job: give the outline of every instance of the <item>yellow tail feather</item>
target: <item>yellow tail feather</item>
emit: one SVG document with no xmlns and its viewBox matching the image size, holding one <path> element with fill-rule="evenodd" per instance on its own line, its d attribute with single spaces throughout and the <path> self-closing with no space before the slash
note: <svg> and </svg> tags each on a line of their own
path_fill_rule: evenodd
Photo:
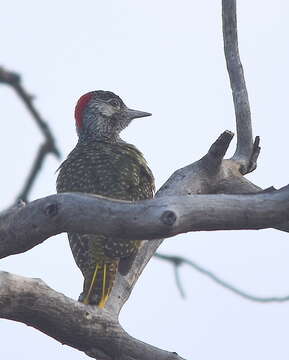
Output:
<svg viewBox="0 0 289 360">
<path fill-rule="evenodd" d="M 102 291 L 101 299 L 98 305 L 101 308 L 103 308 L 108 300 L 109 290 L 108 288 L 108 293 L 105 292 L 106 282 L 106 270 L 107 264 L 104 264 L 103 276 Z"/>
<path fill-rule="evenodd" d="M 92 289 L 95 283 L 96 278 L 99 267 L 99 264 L 96 264 L 96 266 L 92 279 L 89 289 L 86 295 L 83 300 L 84 305 L 85 304 L 89 304 L 89 300 Z"/>
<path fill-rule="evenodd" d="M 98 290 L 101 290 L 101 295 L 98 304 L 99 307 L 102 308 L 104 307 L 109 297 L 113 284 L 114 276 L 112 277 L 110 266 L 112 264 L 108 264 L 104 263 L 102 269 L 102 265 L 96 263 L 96 267 L 88 290 L 83 300 L 84 305 L 85 304 L 89 304 L 90 302 L 90 297 L 92 292 L 97 290 L 95 288 L 96 286 L 98 281 L 100 282 L 101 286 L 102 287 Z M 98 273 L 101 272 L 101 274 Z"/>
</svg>

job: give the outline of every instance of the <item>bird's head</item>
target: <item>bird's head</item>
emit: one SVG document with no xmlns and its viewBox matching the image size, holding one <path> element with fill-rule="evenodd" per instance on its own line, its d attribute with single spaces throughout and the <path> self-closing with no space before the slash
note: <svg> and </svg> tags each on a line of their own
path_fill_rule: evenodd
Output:
<svg viewBox="0 0 289 360">
<path fill-rule="evenodd" d="M 76 127 L 79 138 L 87 138 L 87 137 L 101 140 L 112 141 L 118 138 L 119 133 L 125 128 L 126 128 L 133 119 L 149 116 L 152 114 L 146 112 L 130 109 L 124 104 L 120 97 L 111 92 L 99 90 L 95 91 L 89 92 L 80 97 L 75 108 L 75 113 Z"/>
</svg>

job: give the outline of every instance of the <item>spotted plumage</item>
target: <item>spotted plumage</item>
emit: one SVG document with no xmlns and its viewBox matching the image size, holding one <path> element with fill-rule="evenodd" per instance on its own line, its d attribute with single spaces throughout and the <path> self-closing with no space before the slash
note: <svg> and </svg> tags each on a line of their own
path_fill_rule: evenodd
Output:
<svg viewBox="0 0 289 360">
<path fill-rule="evenodd" d="M 120 131 L 128 125 L 133 118 L 147 116 L 151 114 L 128 109 L 120 98 L 111 92 L 96 91 L 84 95 L 79 100 L 75 110 L 76 126 L 79 140 L 76 146 L 61 165 L 57 181 L 57 192 L 79 192 L 96 194 L 116 199 L 135 201 L 153 197 L 154 185 L 153 176 L 142 154 L 136 147 L 123 141 L 119 136 Z M 134 257 L 141 243 L 140 241 L 122 241 L 118 239 L 108 238 L 101 234 L 68 234 L 71 248 L 76 262 L 84 277 L 84 288 L 79 300 L 89 304 L 97 304 L 103 308 L 109 296 L 117 271 L 124 275 L 129 271 Z"/>
</svg>

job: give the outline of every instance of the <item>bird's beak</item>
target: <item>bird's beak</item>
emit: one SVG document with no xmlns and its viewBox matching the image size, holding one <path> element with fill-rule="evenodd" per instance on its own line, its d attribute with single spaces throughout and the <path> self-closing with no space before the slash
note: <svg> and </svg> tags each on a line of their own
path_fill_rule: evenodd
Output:
<svg viewBox="0 0 289 360">
<path fill-rule="evenodd" d="M 127 108 L 125 111 L 128 116 L 131 120 L 136 118 L 140 118 L 149 116 L 153 115 L 151 113 L 135 110 Z"/>
</svg>

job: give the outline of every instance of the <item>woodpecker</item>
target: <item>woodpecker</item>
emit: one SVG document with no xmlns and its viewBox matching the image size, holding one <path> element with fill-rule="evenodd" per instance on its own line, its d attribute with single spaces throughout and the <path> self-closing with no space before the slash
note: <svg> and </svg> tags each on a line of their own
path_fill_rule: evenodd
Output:
<svg viewBox="0 0 289 360">
<path fill-rule="evenodd" d="M 129 109 L 124 103 L 120 97 L 109 91 L 98 90 L 87 93 L 80 97 L 75 108 L 75 119 L 78 142 L 67 158 L 60 166 L 57 181 L 57 192 L 78 192 L 96 194 L 115 199 L 134 201 L 152 198 L 154 193 L 154 177 L 141 152 L 133 145 L 122 140 L 119 135 L 122 130 L 128 126 L 133 119 L 150 116 L 150 113 Z M 83 275 L 84 279 L 83 291 L 78 299 L 85 304 L 97 305 L 103 308 L 108 300 L 117 272 L 125 276 L 130 269 L 134 258 L 141 244 L 141 241 L 126 241 L 119 239 L 107 237 L 102 234 L 69 233 L 68 237 L 71 249 L 76 263 Z"/>
</svg>

